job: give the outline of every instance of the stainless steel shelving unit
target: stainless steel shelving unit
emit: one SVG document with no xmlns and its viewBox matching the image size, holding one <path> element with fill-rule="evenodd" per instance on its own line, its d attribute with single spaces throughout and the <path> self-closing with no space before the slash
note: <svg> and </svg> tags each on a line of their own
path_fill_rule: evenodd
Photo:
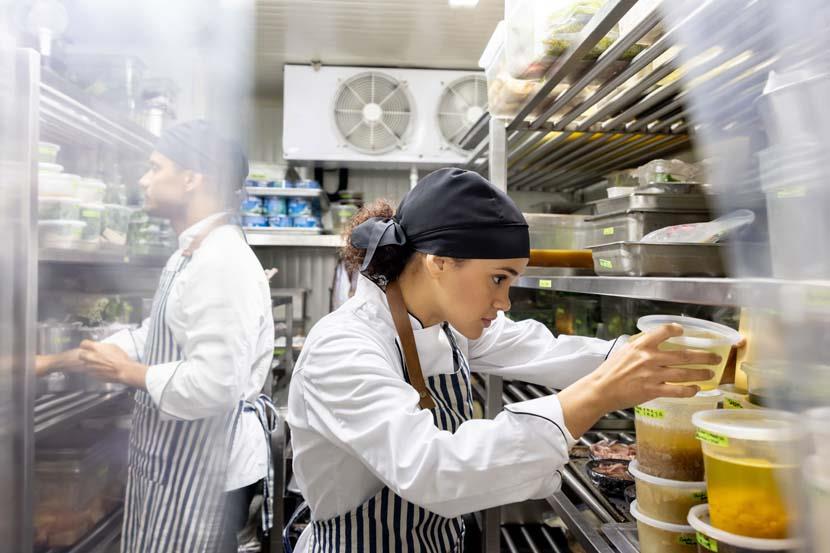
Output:
<svg viewBox="0 0 830 553">
<path fill-rule="evenodd" d="M 34 433 L 36 438 L 41 438 L 64 429 L 68 425 L 77 421 L 88 415 L 97 409 L 128 397 L 130 392 L 123 390 L 107 392 L 88 392 L 80 391 L 63 394 L 52 394 L 40 396 L 35 402 L 34 417 Z"/>
</svg>

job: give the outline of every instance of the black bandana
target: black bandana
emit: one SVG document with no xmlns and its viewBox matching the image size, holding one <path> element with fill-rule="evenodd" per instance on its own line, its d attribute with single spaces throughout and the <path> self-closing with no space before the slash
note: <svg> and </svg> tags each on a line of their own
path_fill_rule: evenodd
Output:
<svg viewBox="0 0 830 553">
<path fill-rule="evenodd" d="M 366 271 L 378 246 L 401 245 L 408 245 L 419 252 L 461 259 L 505 259 L 530 257 L 528 226 L 520 210 L 508 196 L 475 172 L 452 168 L 444 168 L 427 175 L 403 199 L 393 219 L 373 218 L 356 227 L 351 236 L 352 245 L 368 250 L 360 271 Z"/>
</svg>

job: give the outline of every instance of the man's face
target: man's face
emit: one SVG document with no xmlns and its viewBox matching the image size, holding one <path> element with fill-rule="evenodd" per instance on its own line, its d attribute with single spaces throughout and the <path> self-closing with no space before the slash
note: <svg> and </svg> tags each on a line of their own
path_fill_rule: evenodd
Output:
<svg viewBox="0 0 830 553">
<path fill-rule="evenodd" d="M 181 213 L 186 205 L 191 181 L 193 177 L 192 171 L 180 169 L 172 160 L 157 152 L 152 152 L 149 161 L 149 169 L 142 177 L 139 182 L 144 194 L 145 208 L 148 213 L 154 216 L 169 218 L 174 217 Z"/>
</svg>

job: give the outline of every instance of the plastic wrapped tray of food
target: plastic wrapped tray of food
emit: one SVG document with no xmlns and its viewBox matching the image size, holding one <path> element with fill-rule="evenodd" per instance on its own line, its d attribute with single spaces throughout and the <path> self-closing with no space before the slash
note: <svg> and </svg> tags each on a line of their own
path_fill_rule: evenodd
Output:
<svg viewBox="0 0 830 553">
<path fill-rule="evenodd" d="M 616 242 L 591 247 L 595 271 L 598 275 L 619 276 L 690 276 L 721 277 L 726 275 L 722 259 L 722 247 L 718 244 L 650 244 L 635 242 Z"/>
<path fill-rule="evenodd" d="M 692 212 L 688 211 L 644 210 L 637 210 L 625 209 L 617 212 L 594 216 L 587 218 L 586 222 L 591 225 L 589 245 L 599 245 L 622 241 L 628 241 L 635 242 L 640 240 L 646 235 L 655 230 L 675 225 L 710 221 L 710 217 L 707 211 Z"/>
<path fill-rule="evenodd" d="M 635 191 L 631 194 L 596 201 L 592 203 L 596 215 L 602 215 L 620 212 L 626 210 L 659 210 L 705 212 L 709 210 L 706 197 L 701 194 L 681 194 L 646 192 Z"/>
</svg>

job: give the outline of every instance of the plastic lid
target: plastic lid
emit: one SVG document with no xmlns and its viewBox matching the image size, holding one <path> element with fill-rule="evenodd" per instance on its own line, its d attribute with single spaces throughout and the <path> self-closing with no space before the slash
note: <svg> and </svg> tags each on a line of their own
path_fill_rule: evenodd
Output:
<svg viewBox="0 0 830 553">
<path fill-rule="evenodd" d="M 70 220 L 44 220 L 38 222 L 38 226 L 60 226 L 81 227 L 85 227 L 87 223 L 82 221 Z"/>
<path fill-rule="evenodd" d="M 479 60 L 479 67 L 486 69 L 492 66 L 501 54 L 503 49 L 505 36 L 505 23 L 503 20 L 498 23 Z"/>
<path fill-rule="evenodd" d="M 670 338 L 673 343 L 679 343 L 693 348 L 700 347 L 704 348 L 709 347 L 714 343 L 719 344 L 728 343 L 734 345 L 740 340 L 740 334 L 735 330 L 724 325 L 701 319 L 682 316 L 658 315 L 649 315 L 640 318 L 637 323 L 637 327 L 642 331 L 646 332 L 662 325 L 674 323 L 683 326 L 685 330 L 710 333 L 716 335 L 710 338 L 683 336 Z"/>
<path fill-rule="evenodd" d="M 61 146 L 57 144 L 44 141 L 39 141 L 39 148 L 41 148 L 55 150 L 59 151 L 61 148 Z"/>
<path fill-rule="evenodd" d="M 652 402 L 659 402 L 681 404 L 710 403 L 714 400 L 719 400 L 723 394 L 719 389 L 712 389 L 714 390 L 701 391 L 691 397 L 684 398 L 682 397 L 659 397 L 642 405 L 646 405 Z"/>
<path fill-rule="evenodd" d="M 636 520 L 647 525 L 664 531 L 678 533 L 694 533 L 695 531 L 693 527 L 685 525 L 675 524 L 660 521 L 643 514 L 639 510 L 637 500 L 634 500 L 630 505 L 630 513 Z"/>
<path fill-rule="evenodd" d="M 62 165 L 54 163 L 39 162 L 38 168 L 41 173 L 58 173 L 58 174 L 62 173 L 64 168 Z"/>
<path fill-rule="evenodd" d="M 107 185 L 102 181 L 98 179 L 92 178 L 82 178 L 80 182 L 82 186 L 93 188 L 106 188 Z"/>
<path fill-rule="evenodd" d="M 709 504 L 701 504 L 690 509 L 687 519 L 693 529 L 711 539 L 736 547 L 760 551 L 782 551 L 800 548 L 804 543 L 798 539 L 769 539 L 753 538 L 736 535 L 716 528 L 709 524 Z"/>
<path fill-rule="evenodd" d="M 656 477 L 640 471 L 638 462 L 635 458 L 628 466 L 629 473 L 637 479 L 652 484 L 663 487 L 668 487 L 682 489 L 699 489 L 707 487 L 705 481 L 682 481 L 672 480 Z"/>
<path fill-rule="evenodd" d="M 80 204 L 82 209 L 92 210 L 105 211 L 107 206 L 105 204 L 96 202 L 91 202 L 87 203 Z"/>
<path fill-rule="evenodd" d="M 750 410 L 736 410 L 725 409 L 721 410 L 708 410 L 695 413 L 692 417 L 692 423 L 699 429 L 720 437 L 744 440 L 769 441 L 793 441 L 799 439 L 802 434 L 797 425 L 798 418 L 790 413 L 768 409 Z"/>
</svg>

